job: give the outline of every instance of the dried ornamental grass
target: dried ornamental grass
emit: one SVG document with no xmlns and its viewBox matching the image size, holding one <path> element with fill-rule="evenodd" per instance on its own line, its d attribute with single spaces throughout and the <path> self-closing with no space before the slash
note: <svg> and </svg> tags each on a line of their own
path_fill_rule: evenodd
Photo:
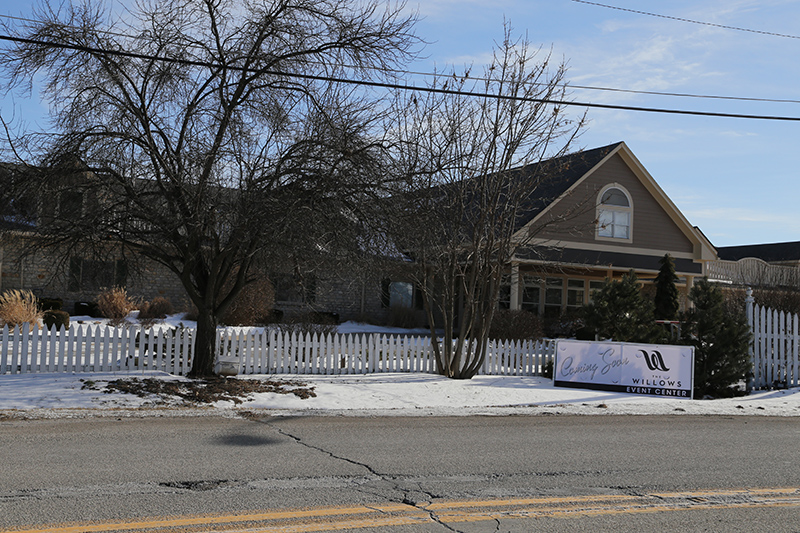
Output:
<svg viewBox="0 0 800 533">
<path fill-rule="evenodd" d="M 43 314 L 38 305 L 37 299 L 31 291 L 25 290 L 12 290 L 4 292 L 0 298 L 0 325 L 6 325 L 13 327 L 28 323 L 38 326 Z"/>
<path fill-rule="evenodd" d="M 174 307 L 169 299 L 164 297 L 156 297 L 149 301 L 142 302 L 141 307 L 140 305 L 139 319 L 163 319 L 167 317 L 167 315 L 174 314 Z"/>
<path fill-rule="evenodd" d="M 129 313 L 136 309 L 137 305 L 132 299 L 128 297 L 126 290 L 120 287 L 114 287 L 114 288 L 106 290 L 98 295 L 97 304 L 100 311 L 104 317 L 109 319 L 109 324 L 113 326 L 118 326 L 124 323 Z"/>
<path fill-rule="evenodd" d="M 163 321 L 169 315 L 174 313 L 174 307 L 169 299 L 162 297 L 157 297 L 150 301 L 143 301 L 139 307 L 139 311 L 138 318 L 140 325 L 146 328 L 151 328 L 156 324 Z"/>
</svg>

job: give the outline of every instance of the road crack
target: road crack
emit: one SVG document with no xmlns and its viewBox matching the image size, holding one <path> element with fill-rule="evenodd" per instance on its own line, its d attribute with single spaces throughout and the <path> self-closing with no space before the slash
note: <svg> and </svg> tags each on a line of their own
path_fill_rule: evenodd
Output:
<svg viewBox="0 0 800 533">
<path fill-rule="evenodd" d="M 363 468 L 378 480 L 389 483 L 393 492 L 403 492 L 403 497 L 384 496 L 391 502 L 403 504 L 428 514 L 431 520 L 449 531 L 457 533 L 465 533 L 460 530 L 454 528 L 441 520 L 435 511 L 426 508 L 423 504 L 427 504 L 436 497 L 433 493 L 423 490 L 420 483 L 416 483 L 420 489 L 418 492 L 426 496 L 424 503 L 413 497 L 413 494 L 403 488 L 398 482 L 396 477 L 379 472 L 369 464 L 338 455 L 331 451 L 304 441 L 301 437 L 293 434 L 271 423 L 258 420 L 254 421 L 268 425 L 281 435 L 291 439 L 298 444 L 307 448 L 327 455 L 333 459 L 340 460 L 352 465 Z"/>
</svg>

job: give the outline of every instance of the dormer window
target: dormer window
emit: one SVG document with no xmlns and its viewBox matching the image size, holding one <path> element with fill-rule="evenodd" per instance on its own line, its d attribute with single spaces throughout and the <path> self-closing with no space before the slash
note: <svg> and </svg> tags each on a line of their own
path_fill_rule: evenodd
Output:
<svg viewBox="0 0 800 533">
<path fill-rule="evenodd" d="M 630 242 L 632 238 L 632 204 L 630 196 L 624 188 L 617 184 L 613 184 L 600 191 L 597 214 L 597 237 L 601 239 L 612 239 Z"/>
</svg>

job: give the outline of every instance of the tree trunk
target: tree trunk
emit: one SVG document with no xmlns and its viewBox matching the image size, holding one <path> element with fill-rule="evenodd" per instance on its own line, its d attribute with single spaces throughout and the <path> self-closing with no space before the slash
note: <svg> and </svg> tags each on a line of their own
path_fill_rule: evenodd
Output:
<svg viewBox="0 0 800 533">
<path fill-rule="evenodd" d="M 209 309 L 200 309 L 198 315 L 192 369 L 188 376 L 194 378 L 202 378 L 214 376 L 214 371 L 217 319 Z"/>
</svg>

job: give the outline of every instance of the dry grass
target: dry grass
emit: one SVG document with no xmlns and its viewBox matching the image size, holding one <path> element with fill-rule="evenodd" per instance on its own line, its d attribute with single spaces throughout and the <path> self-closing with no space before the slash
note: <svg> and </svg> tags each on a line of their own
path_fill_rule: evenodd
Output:
<svg viewBox="0 0 800 533">
<path fill-rule="evenodd" d="M 106 290 L 99 294 L 97 301 L 98 307 L 103 316 L 109 319 L 109 324 L 113 326 L 118 326 L 124 323 L 129 313 L 137 308 L 136 302 L 128 296 L 126 290 L 120 287 L 114 287 L 114 288 Z"/>
<path fill-rule="evenodd" d="M 37 299 L 31 291 L 23 290 L 11 290 L 4 292 L 0 298 L 0 325 L 7 325 L 11 327 L 17 326 L 27 323 L 38 326 L 44 313 L 39 309 Z"/>
<path fill-rule="evenodd" d="M 144 301 L 139 306 L 138 320 L 142 326 L 148 328 L 160 322 L 169 315 L 175 312 L 174 307 L 170 300 L 164 297 L 156 297 L 149 301 Z"/>
</svg>

